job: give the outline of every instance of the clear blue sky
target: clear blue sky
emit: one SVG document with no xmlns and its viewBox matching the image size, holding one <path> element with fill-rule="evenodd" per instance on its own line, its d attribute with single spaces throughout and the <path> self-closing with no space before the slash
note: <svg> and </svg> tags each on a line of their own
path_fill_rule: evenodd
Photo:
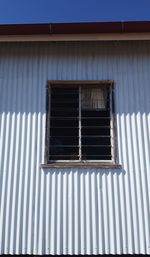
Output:
<svg viewBox="0 0 150 257">
<path fill-rule="evenodd" d="M 0 24 L 11 23 L 27 23 L 60 22 L 64 22 L 101 21 L 116 21 L 139 20 L 150 20 L 150 0 L 0 0 Z"/>
</svg>

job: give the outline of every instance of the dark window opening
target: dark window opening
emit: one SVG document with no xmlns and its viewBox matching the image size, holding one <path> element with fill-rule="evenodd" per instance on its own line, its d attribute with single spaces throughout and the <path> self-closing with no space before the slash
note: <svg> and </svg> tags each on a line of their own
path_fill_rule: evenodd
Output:
<svg viewBox="0 0 150 257">
<path fill-rule="evenodd" d="M 112 85 L 89 85 L 75 85 L 70 85 L 48 85 L 48 97 L 47 120 L 47 148 L 46 155 L 48 163 L 54 161 L 113 161 L 114 156 L 113 129 L 113 102 Z"/>
</svg>

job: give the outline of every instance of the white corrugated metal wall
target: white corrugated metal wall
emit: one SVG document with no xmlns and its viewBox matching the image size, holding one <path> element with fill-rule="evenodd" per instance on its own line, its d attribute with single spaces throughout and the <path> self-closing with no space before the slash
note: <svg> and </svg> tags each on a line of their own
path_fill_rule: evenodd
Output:
<svg viewBox="0 0 150 257">
<path fill-rule="evenodd" d="M 0 188 L 0 254 L 117 254 L 150 253 L 150 42 L 109 42 L 97 43 L 92 43 L 8 43 L 0 45 Z M 44 162 L 45 122 L 45 88 L 47 79 L 52 80 L 101 80 L 111 79 L 115 81 L 115 99 L 117 130 L 117 154 L 119 163 L 122 164 L 122 168 L 113 170 L 91 168 L 41 169 L 39 164 Z"/>
</svg>

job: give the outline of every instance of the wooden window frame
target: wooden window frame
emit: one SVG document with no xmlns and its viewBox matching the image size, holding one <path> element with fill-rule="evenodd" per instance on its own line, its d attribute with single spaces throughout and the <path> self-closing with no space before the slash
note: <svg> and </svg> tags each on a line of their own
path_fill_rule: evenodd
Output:
<svg viewBox="0 0 150 257">
<path fill-rule="evenodd" d="M 114 101 L 114 81 L 112 80 L 80 80 L 76 81 L 72 80 L 49 80 L 47 81 L 46 92 L 46 125 L 45 146 L 45 153 L 44 164 L 41 164 L 42 167 L 50 167 L 54 166 L 58 167 L 65 166 L 85 166 L 85 165 L 109 167 L 111 166 L 115 168 L 115 167 L 119 167 L 121 166 L 116 163 L 116 150 L 115 143 L 116 139 L 115 126 L 115 122 Z M 111 160 L 62 160 L 50 161 L 49 158 L 49 146 L 50 126 L 50 101 L 51 95 L 50 90 L 50 86 L 55 86 L 56 88 L 58 84 L 59 87 L 64 87 L 65 85 L 70 86 L 77 86 L 81 85 L 81 87 L 84 86 L 92 86 L 90 87 L 97 86 L 103 87 L 105 86 L 109 86 L 111 91 L 110 96 L 110 103 L 112 107 L 111 109 L 110 116 L 110 127 L 111 147 L 111 156 L 112 156 Z"/>
</svg>

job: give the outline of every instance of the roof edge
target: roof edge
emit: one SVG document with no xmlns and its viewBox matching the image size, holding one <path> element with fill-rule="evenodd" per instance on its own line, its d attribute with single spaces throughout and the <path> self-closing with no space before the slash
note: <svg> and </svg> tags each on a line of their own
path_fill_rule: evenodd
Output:
<svg viewBox="0 0 150 257">
<path fill-rule="evenodd" d="M 82 22 L 60 23 L 47 23 L 25 24 L 0 24 L 0 36 L 5 35 L 50 35 L 71 34 L 99 34 L 104 33 L 102 34 L 117 33 L 146 33 L 150 32 L 150 21 L 116 21 L 114 22 Z"/>
</svg>

